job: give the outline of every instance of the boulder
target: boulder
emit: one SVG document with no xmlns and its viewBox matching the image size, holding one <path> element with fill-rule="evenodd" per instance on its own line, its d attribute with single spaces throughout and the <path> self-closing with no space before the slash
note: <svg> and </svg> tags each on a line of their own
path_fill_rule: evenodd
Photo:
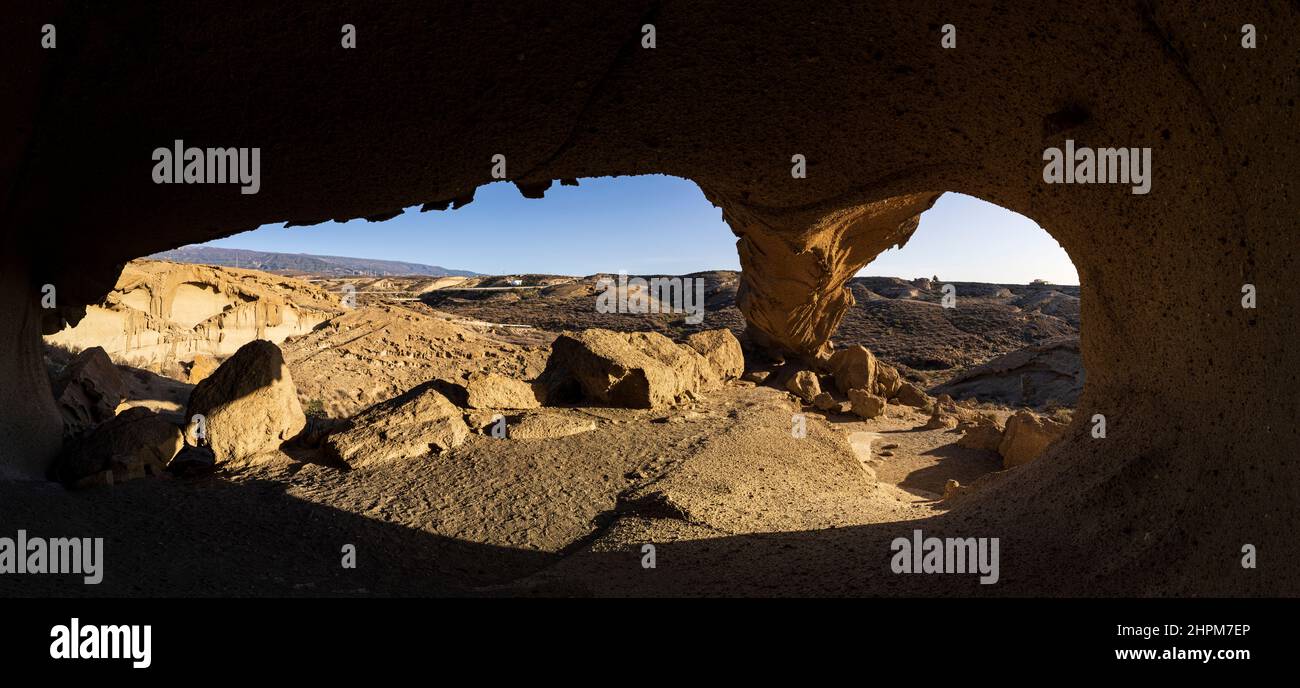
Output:
<svg viewBox="0 0 1300 688">
<path fill-rule="evenodd" d="M 813 406 L 822 411 L 831 411 L 838 408 L 839 405 L 832 395 L 826 392 L 822 392 L 813 399 Z"/>
<path fill-rule="evenodd" d="M 1045 409 L 1058 404 L 1075 405 L 1082 390 L 1085 376 L 1077 337 L 1053 340 L 1025 347 L 964 370 L 938 388 L 935 392 L 946 392 L 955 397 L 975 399 L 1013 406 Z"/>
<path fill-rule="evenodd" d="M 54 465 L 54 478 L 70 485 L 113 484 L 144 477 L 160 475 L 183 446 L 182 430 L 145 408 L 138 407 L 128 409 L 89 432 L 70 440 Z"/>
<path fill-rule="evenodd" d="M 863 389 L 850 389 L 848 393 L 853 413 L 865 419 L 870 419 L 878 417 L 884 413 L 887 403 L 884 397 L 873 394 Z"/>
<path fill-rule="evenodd" d="M 878 364 L 876 368 L 876 374 L 874 388 L 872 392 L 887 399 L 892 399 L 899 391 L 903 383 L 902 379 L 896 369 L 885 364 Z"/>
<path fill-rule="evenodd" d="M 712 364 L 719 377 L 724 380 L 739 378 L 744 372 L 745 362 L 740 342 L 730 330 L 724 328 L 694 333 L 687 337 L 686 343 Z"/>
<path fill-rule="evenodd" d="M 255 340 L 242 346 L 211 375 L 196 386 L 191 394 L 186 413 L 187 420 L 201 414 L 204 418 L 202 438 L 199 434 L 200 426 L 192 423 L 187 427 L 186 438 L 190 444 L 211 446 L 218 462 L 242 461 L 263 453 L 277 450 L 282 443 L 295 437 L 307 425 L 289 369 L 278 347 L 267 340 Z"/>
<path fill-rule="evenodd" d="M 806 403 L 811 403 L 821 392 L 820 382 L 816 374 L 808 370 L 801 370 L 790 377 L 786 384 L 787 390 L 793 393 Z"/>
<path fill-rule="evenodd" d="M 479 434 L 490 434 L 494 423 L 506 417 L 504 415 L 491 410 L 470 410 L 465 412 L 464 416 L 464 420 L 468 428 L 473 432 Z"/>
<path fill-rule="evenodd" d="M 1004 469 L 1028 463 L 1036 459 L 1056 440 L 1063 435 L 1067 425 L 1052 419 L 1039 416 L 1029 411 L 1020 411 L 1008 419 L 998 451 L 1002 455 Z"/>
<path fill-rule="evenodd" d="M 743 380 L 757 384 L 763 384 L 768 379 L 772 372 L 765 370 L 753 370 L 745 373 L 742 377 Z"/>
<path fill-rule="evenodd" d="M 960 420 L 953 410 L 942 405 L 936 403 L 933 408 L 931 416 L 923 428 L 928 430 L 943 429 L 953 429 L 959 426 Z"/>
<path fill-rule="evenodd" d="M 474 373 L 464 385 L 466 406 L 472 409 L 529 409 L 541 407 L 541 403 L 532 384 L 496 373 Z"/>
<path fill-rule="evenodd" d="M 968 485 L 964 486 L 954 479 L 949 479 L 945 482 L 942 500 L 947 501 L 953 501 L 963 496 L 971 491 L 972 487 Z"/>
<path fill-rule="evenodd" d="M 632 408 L 654 408 L 669 405 L 683 397 L 684 393 L 714 386 L 721 381 L 713 365 L 693 348 L 675 343 L 662 335 L 652 332 L 617 332 L 600 329 L 590 329 L 575 333 L 563 333 L 553 342 L 546 369 L 539 379 L 549 399 L 572 400 L 585 399 L 614 406 Z"/>
<path fill-rule="evenodd" d="M 507 438 L 513 440 L 556 439 L 595 430 L 598 425 L 594 419 L 553 412 L 536 412 L 525 414 L 507 420 Z"/>
<path fill-rule="evenodd" d="M 996 419 L 981 415 L 977 420 L 961 425 L 965 432 L 956 444 L 960 446 L 969 448 L 997 452 L 1002 441 L 1004 428 Z"/>
<path fill-rule="evenodd" d="M 186 445 L 176 455 L 166 467 L 167 472 L 179 477 L 191 477 L 212 472 L 215 468 L 216 461 L 215 456 L 210 447 L 198 447 Z"/>
<path fill-rule="evenodd" d="M 325 441 L 326 446 L 337 456 L 351 466 L 358 467 L 443 452 L 460 445 L 471 433 L 464 419 L 464 411 L 440 392 L 433 381 L 418 386 L 401 395 L 369 407 L 354 417 L 348 429 L 331 434 Z"/>
<path fill-rule="evenodd" d="M 899 387 L 893 397 L 901 404 L 918 408 L 924 408 L 930 403 L 930 399 L 926 393 L 913 384 L 904 382 Z"/>
<path fill-rule="evenodd" d="M 867 349 L 860 344 L 835 351 L 830 357 L 826 364 L 834 379 L 835 385 L 842 392 L 847 394 L 850 389 L 874 390 L 878 366 L 875 356 Z"/>
<path fill-rule="evenodd" d="M 82 432 L 113 418 L 118 407 L 128 394 L 128 384 L 103 348 L 96 346 L 82 351 L 75 356 L 53 384 L 53 392 L 64 421 L 64 434 L 69 436 Z"/>
</svg>

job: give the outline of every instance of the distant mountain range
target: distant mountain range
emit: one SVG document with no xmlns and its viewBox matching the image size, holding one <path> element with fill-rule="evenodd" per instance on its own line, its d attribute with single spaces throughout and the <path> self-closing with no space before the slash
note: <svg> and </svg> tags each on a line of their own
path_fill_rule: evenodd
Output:
<svg viewBox="0 0 1300 688">
<path fill-rule="evenodd" d="M 449 269 L 440 266 L 385 260 L 319 255 L 282 253 L 200 246 L 187 246 L 147 256 L 151 259 L 251 269 L 277 273 L 301 273 L 325 276 L 391 276 L 414 275 L 439 277 L 446 276 L 474 277 L 480 274 L 470 271 Z"/>
</svg>

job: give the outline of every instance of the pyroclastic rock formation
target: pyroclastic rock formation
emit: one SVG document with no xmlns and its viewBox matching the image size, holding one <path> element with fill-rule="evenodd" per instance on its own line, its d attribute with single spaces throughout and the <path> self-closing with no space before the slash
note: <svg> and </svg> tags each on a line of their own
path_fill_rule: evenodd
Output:
<svg viewBox="0 0 1300 688">
<path fill-rule="evenodd" d="M 507 177 L 535 195 L 556 179 L 663 172 L 696 181 L 736 232 L 744 274 L 740 300 L 754 341 L 789 357 L 817 357 L 849 301 L 841 283 L 881 250 L 907 240 L 916 218 L 941 192 L 958 191 L 996 203 L 1036 221 L 1067 250 L 1081 277 L 1082 358 L 1089 372 L 1075 421 L 1044 457 L 963 499 L 960 507 L 927 523 L 926 533 L 993 533 L 1016 545 L 992 594 L 1075 593 L 1251 594 L 1300 591 L 1300 561 L 1286 509 L 1296 504 L 1300 405 L 1300 308 L 1294 295 L 1300 198 L 1295 174 L 1300 6 L 1258 0 L 1016 7 L 924 1 L 889 5 L 622 2 L 475 4 L 439 9 L 337 1 L 328 12 L 203 2 L 141 8 L 107 3 L 21 4 L 5 17 L 15 40 L 0 41 L 7 138 L 0 148 L 0 180 L 7 191 L 0 251 L 0 406 L 0 467 L 6 475 L 41 476 L 60 447 L 61 422 L 41 366 L 40 332 L 54 333 L 112 290 L 126 260 L 282 221 L 307 224 L 462 205 L 491 180 L 492 155 L 507 156 Z M 260 192 L 245 196 L 235 184 L 154 184 L 150 152 L 179 140 L 194 146 L 260 147 Z M 1152 149 L 1149 194 L 1121 185 L 1044 184 L 1044 150 L 1067 142 Z M 884 548 L 896 532 L 834 533 L 858 553 Z M 1236 555 L 1244 542 L 1276 555 L 1276 565 L 1244 574 Z M 383 47 L 341 50 L 337 41 L 341 16 Z M 815 574 L 805 558 L 773 559 L 791 585 Z M 58 50 L 41 50 L 36 37 L 45 22 L 62 22 Z M 1258 49 L 1242 49 L 1239 30 L 1246 21 L 1261 27 Z M 957 49 L 942 49 L 938 26 L 964 26 Z M 1107 419 L 1105 439 L 1093 437 L 1083 422 L 1100 413 Z M 644 23 L 658 26 L 657 49 L 639 47 Z M 57 288 L 56 308 L 41 307 L 44 286 Z M 806 176 L 791 174 L 795 155 L 806 156 Z M 1242 308 L 1243 288 L 1257 294 L 1256 308 Z"/>
<path fill-rule="evenodd" d="M 255 338 L 278 344 L 288 337 L 310 332 L 316 325 L 342 312 L 337 297 L 306 281 L 257 271 L 147 260 L 128 262 L 112 291 L 101 302 L 87 306 L 85 317 L 76 325 L 46 337 L 52 343 L 68 347 L 101 346 L 117 360 L 139 366 L 158 362 L 191 361 L 201 356 L 227 356 Z"/>
</svg>

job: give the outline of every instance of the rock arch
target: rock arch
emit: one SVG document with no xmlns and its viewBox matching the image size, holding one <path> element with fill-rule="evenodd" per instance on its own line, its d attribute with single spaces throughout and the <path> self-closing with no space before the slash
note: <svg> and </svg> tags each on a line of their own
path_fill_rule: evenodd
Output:
<svg viewBox="0 0 1300 688">
<path fill-rule="evenodd" d="M 470 6 L 429 18 L 421 10 L 339 2 L 306 15 L 268 6 L 249 11 L 213 1 L 146 10 L 69 3 L 16 9 L 0 53 L 7 64 L 5 125 L 19 134 L 0 150 L 6 199 L 0 312 L 12 333 L 0 344 L 0 461 L 9 473 L 36 474 L 58 445 L 55 411 L 40 368 L 39 322 L 49 330 L 107 292 L 125 259 L 273 223 L 385 217 L 404 206 L 464 203 L 489 178 L 493 154 L 507 155 L 509 176 L 534 194 L 556 178 L 661 172 L 695 180 L 725 211 L 745 262 L 746 312 L 771 345 L 814 356 L 845 302 L 836 282 L 851 266 L 901 238 L 938 191 L 953 190 L 985 198 L 1040 222 L 1069 250 L 1083 280 L 1083 353 L 1089 376 L 1079 415 L 1106 414 L 1110 437 L 1094 442 L 1082 428 L 1030 471 L 1049 474 L 1061 490 L 1016 491 L 1024 480 L 1006 479 L 962 516 L 1058 555 L 1020 569 L 1050 576 L 1068 551 L 1096 583 L 1174 561 L 1170 571 L 1139 574 L 1201 591 L 1296 590 L 1295 568 L 1243 578 L 1234 553 L 1246 542 L 1296 558 L 1283 508 L 1300 502 L 1295 457 L 1300 377 L 1294 287 L 1300 195 L 1294 189 L 1300 9 L 1262 2 L 1140 3 L 1094 8 L 1021 7 L 1011 16 L 989 7 L 948 8 L 934 1 L 875 8 L 856 3 L 756 12 L 745 2 L 682 3 L 640 2 Z M 1142 197 L 1123 186 L 1044 185 L 1042 151 L 1067 139 L 1101 145 L 1152 147 L 1154 187 Z M 155 185 L 149 151 L 179 139 L 198 145 L 261 147 L 260 193 L 242 196 L 236 186 Z M 45 22 L 60 26 L 58 50 L 40 50 L 36 36 Z M 1261 27 L 1258 49 L 1241 49 L 1238 30 L 1248 20 Z M 59 313 L 39 309 L 39 285 L 58 285 Z M 938 26 L 950 23 L 962 29 L 957 49 L 942 50 Z M 1260 307 L 1244 311 L 1239 302 L 1243 283 L 1257 285 Z M 341 24 L 358 26 L 358 49 L 339 48 Z M 640 48 L 640 27 L 657 24 L 657 48 Z M 807 156 L 807 179 L 790 177 L 793 154 Z M 1075 525 L 1032 529 L 1029 522 Z"/>
</svg>

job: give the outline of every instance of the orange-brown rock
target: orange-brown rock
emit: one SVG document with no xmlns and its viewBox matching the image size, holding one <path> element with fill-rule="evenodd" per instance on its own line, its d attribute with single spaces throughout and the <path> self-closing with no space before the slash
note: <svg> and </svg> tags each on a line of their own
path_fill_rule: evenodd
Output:
<svg viewBox="0 0 1300 688">
<path fill-rule="evenodd" d="M 837 350 L 829 357 L 826 366 L 833 376 L 837 389 L 846 394 L 852 389 L 874 390 L 876 386 L 877 364 L 875 356 L 861 344 Z"/>
<path fill-rule="evenodd" d="M 401 459 L 413 459 L 443 452 L 460 445 L 471 433 L 463 418 L 463 411 L 439 392 L 435 383 L 425 383 L 399 396 L 379 403 L 365 410 L 352 419 L 347 429 L 330 435 L 325 443 L 335 455 L 355 467 L 368 466 Z"/>
<path fill-rule="evenodd" d="M 674 403 L 686 394 L 716 385 L 720 379 L 713 365 L 693 348 L 677 344 L 660 334 L 652 332 L 620 332 L 589 328 L 580 332 L 562 334 L 553 341 L 547 367 L 538 381 L 547 391 L 547 398 L 557 400 L 583 398 L 605 404 L 630 408 L 654 408 Z"/>
<path fill-rule="evenodd" d="M 1008 419 L 998 450 L 1002 456 L 1004 469 L 1025 464 L 1035 460 L 1053 443 L 1063 435 L 1067 425 L 1053 419 L 1040 416 L 1028 411 L 1020 411 Z"/>
<path fill-rule="evenodd" d="M 721 379 L 738 379 L 744 372 L 744 357 L 740 343 L 729 329 L 717 329 L 695 333 L 688 336 L 686 343 L 707 359 L 714 367 Z"/>
<path fill-rule="evenodd" d="M 931 401 L 927 394 L 915 385 L 911 383 L 901 383 L 894 397 L 901 404 L 918 408 L 925 408 Z"/>
<path fill-rule="evenodd" d="M 1004 426 L 994 419 L 986 416 L 980 416 L 974 420 L 960 425 L 965 432 L 957 442 L 960 446 L 987 451 L 998 451 L 1003 439 Z"/>
<path fill-rule="evenodd" d="M 118 407 L 127 396 L 128 384 L 102 347 L 91 347 L 78 353 L 61 373 L 54 383 L 54 394 L 63 417 L 65 434 L 72 435 L 91 428 L 114 417 Z"/>
<path fill-rule="evenodd" d="M 240 348 L 211 375 L 196 386 L 191 394 L 186 412 L 187 420 L 199 414 L 204 422 L 187 426 L 186 439 L 189 444 L 211 446 L 218 462 L 242 461 L 279 449 L 284 442 L 293 438 L 306 426 L 306 420 L 289 370 L 278 347 L 266 340 L 254 340 Z"/>
<path fill-rule="evenodd" d="M 60 22 L 85 29 L 72 49 L 37 50 L 33 39 L 0 42 L 5 74 L 4 130 L 15 133 L 0 149 L 0 181 L 8 192 L 0 259 L 0 395 L 0 472 L 39 477 L 60 449 L 61 419 L 41 369 L 40 332 L 54 332 L 110 292 L 128 259 L 285 220 L 300 224 L 391 215 L 413 205 L 445 208 L 490 182 L 491 156 L 505 152 L 512 181 L 535 188 L 557 179 L 664 172 L 695 181 L 736 233 L 743 269 L 741 301 L 754 342 L 805 357 L 821 354 L 849 300 L 842 281 L 880 252 L 909 238 L 915 218 L 941 192 L 956 191 L 997 203 L 1036 221 L 1068 252 L 1081 277 L 1082 358 L 1088 369 L 1078 415 L 1110 419 L 1104 441 L 1078 432 L 1059 441 L 1053 458 L 982 489 L 935 525 L 952 533 L 993 532 L 1018 546 L 997 589 L 963 594 L 1293 594 L 1300 589 L 1300 553 L 1279 506 L 1294 502 L 1300 302 L 1289 296 L 1300 267 L 1294 220 L 1300 215 L 1294 59 L 1300 6 L 1259 0 L 1017 5 L 1013 13 L 989 3 L 811 4 L 630 2 L 440 7 L 379 3 L 338 3 L 351 23 L 383 32 L 383 49 L 342 51 L 324 14 L 302 25 L 313 40 L 285 40 L 283 14 L 268 10 L 252 22 L 238 5 L 171 3 L 160 7 L 99 3 L 66 4 Z M 156 185 L 149 176 L 149 151 L 179 138 L 202 145 L 264 146 L 261 192 L 243 196 L 231 185 Z M 1139 195 L 1120 185 L 1044 184 L 1043 151 L 1069 141 L 1152 148 L 1151 193 Z M 768 583 L 806 592 L 868 564 L 839 557 L 773 556 Z M 1224 557 L 1247 541 L 1282 557 L 1267 576 L 1245 576 Z M 19 3 L 5 17 L 15 36 L 37 36 L 50 15 L 41 3 Z M 828 551 L 884 551 L 892 534 L 837 531 Z M 1242 49 L 1238 32 L 1246 17 L 1262 25 L 1259 49 Z M 938 22 L 964 27 L 958 49 L 941 48 Z M 641 50 L 637 42 L 648 17 L 660 28 L 658 49 Z M 58 308 L 40 309 L 39 294 L 46 283 L 58 286 Z M 1137 522 L 1152 537 L 1117 542 L 1116 535 Z M 1258 289 L 1257 309 L 1241 307 L 1245 284 Z M 807 176 L 791 175 L 793 155 L 807 156 Z M 880 594 L 866 583 L 830 593 Z M 238 25 L 239 40 L 210 40 Z"/>
<path fill-rule="evenodd" d="M 884 413 L 887 403 L 885 398 L 860 389 L 850 389 L 848 393 L 853 413 L 865 419 L 877 418 Z"/>
<path fill-rule="evenodd" d="M 186 379 L 191 384 L 197 384 L 212 374 L 219 366 L 219 362 L 212 356 L 205 354 L 196 354 L 190 364 L 186 372 Z"/>
<path fill-rule="evenodd" d="M 136 260 L 126 264 L 113 289 L 102 300 L 87 307 L 86 316 L 75 326 L 47 336 L 49 342 L 66 347 L 101 346 L 120 361 L 139 367 L 207 357 L 197 372 L 212 371 L 211 356 L 227 356 L 251 340 L 262 339 L 278 344 L 291 336 L 303 334 L 342 311 L 335 296 L 308 282 L 258 271 L 151 260 Z M 197 383 L 195 376 L 192 367 L 189 382 Z"/>
<path fill-rule="evenodd" d="M 134 479 L 161 475 L 168 463 L 183 446 L 181 429 L 144 408 L 130 408 L 87 433 L 70 440 L 54 469 L 54 477 L 66 483 L 76 485 L 93 483 L 96 476 L 102 476 L 101 484 L 115 484 Z"/>
<path fill-rule="evenodd" d="M 894 398 L 899 392 L 904 384 L 896 368 L 883 364 L 878 364 L 876 370 L 876 376 L 873 392 L 888 399 Z"/>
<path fill-rule="evenodd" d="M 464 384 L 466 395 L 466 407 L 473 409 L 525 409 L 536 408 L 541 405 L 537 395 L 538 391 L 529 382 L 519 380 L 495 373 L 475 373 Z"/>
<path fill-rule="evenodd" d="M 787 380 L 786 389 L 798 397 L 805 403 L 812 403 L 817 396 L 822 393 L 819 378 L 812 370 L 799 370 Z"/>
</svg>

